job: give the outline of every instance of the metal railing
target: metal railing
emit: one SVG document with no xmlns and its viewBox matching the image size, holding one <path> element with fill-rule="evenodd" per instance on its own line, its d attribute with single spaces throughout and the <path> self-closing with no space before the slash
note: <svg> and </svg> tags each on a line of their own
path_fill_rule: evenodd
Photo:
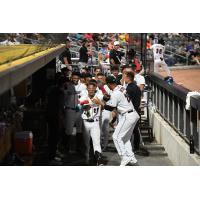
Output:
<svg viewBox="0 0 200 200">
<path fill-rule="evenodd" d="M 187 143 L 190 144 L 190 151 L 193 147 L 198 154 L 200 154 L 200 97 L 194 96 L 196 97 L 191 97 L 191 110 L 185 110 L 186 102 L 186 97 L 189 90 L 175 83 L 172 85 L 167 84 L 160 75 L 153 73 L 150 74 L 149 82 L 152 88 L 154 93 L 152 97 L 152 103 L 155 107 L 157 112 L 165 119 Z"/>
</svg>

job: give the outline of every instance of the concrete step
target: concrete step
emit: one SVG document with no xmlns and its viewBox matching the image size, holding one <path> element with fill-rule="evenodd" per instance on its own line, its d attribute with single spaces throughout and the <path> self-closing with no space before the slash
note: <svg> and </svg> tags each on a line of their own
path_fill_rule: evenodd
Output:
<svg viewBox="0 0 200 200">
<path fill-rule="evenodd" d="M 166 157 L 169 155 L 164 151 L 156 151 L 158 150 L 154 151 L 150 150 L 149 153 L 150 153 L 149 156 L 154 157 Z"/>
<path fill-rule="evenodd" d="M 163 146 L 154 142 L 150 143 L 148 143 L 144 145 L 144 148 L 148 150 L 150 154 L 149 156 L 155 156 L 153 157 L 158 156 L 168 156 L 168 155 L 165 150 Z"/>
<path fill-rule="evenodd" d="M 150 150 L 154 150 L 157 151 L 155 150 L 160 151 L 165 151 L 164 147 L 161 145 L 157 144 L 153 144 L 149 143 L 150 144 L 145 144 L 144 146 L 146 149 L 152 151 Z"/>
</svg>

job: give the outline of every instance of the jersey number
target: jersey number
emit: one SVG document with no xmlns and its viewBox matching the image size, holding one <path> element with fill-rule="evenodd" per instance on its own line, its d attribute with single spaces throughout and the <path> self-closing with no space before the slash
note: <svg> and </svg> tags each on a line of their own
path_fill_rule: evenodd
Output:
<svg viewBox="0 0 200 200">
<path fill-rule="evenodd" d="M 157 53 L 162 54 L 162 49 L 156 49 L 156 54 L 159 54 Z"/>
<path fill-rule="evenodd" d="M 130 101 L 130 99 L 128 95 L 127 94 L 127 93 L 123 87 L 120 89 L 120 92 L 122 92 L 127 100 L 129 103 Z"/>
<path fill-rule="evenodd" d="M 130 101 L 130 100 L 129 96 L 125 93 L 124 95 L 126 98 L 129 103 Z"/>
<path fill-rule="evenodd" d="M 94 114 L 97 114 L 99 110 L 99 108 L 94 108 Z"/>
</svg>

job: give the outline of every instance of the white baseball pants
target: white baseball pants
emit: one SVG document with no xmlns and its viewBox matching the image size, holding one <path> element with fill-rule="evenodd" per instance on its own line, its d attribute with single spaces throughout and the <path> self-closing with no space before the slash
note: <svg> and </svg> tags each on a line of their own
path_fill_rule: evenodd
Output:
<svg viewBox="0 0 200 200">
<path fill-rule="evenodd" d="M 134 154 L 132 150 L 132 146 L 130 141 L 133 130 L 136 124 L 139 119 L 139 116 L 136 111 L 132 111 L 134 112 L 123 114 L 125 115 L 121 115 L 120 118 L 119 122 L 113 134 L 113 140 L 118 153 L 122 160 L 123 159 L 130 158 L 130 157 L 134 157 Z"/>
<path fill-rule="evenodd" d="M 106 110 L 103 110 L 102 112 L 101 127 L 101 139 L 102 145 L 104 149 L 107 147 L 109 140 L 109 123 L 111 116 L 111 112 Z"/>
<path fill-rule="evenodd" d="M 158 60 L 154 60 L 154 72 L 158 73 L 159 71 L 159 67 L 162 67 L 166 72 L 168 76 L 171 76 L 171 73 L 167 65 L 164 60 L 156 59 Z"/>
<path fill-rule="evenodd" d="M 100 128 L 99 121 L 91 122 L 87 122 L 86 120 L 82 121 L 84 122 L 84 140 L 86 148 L 86 155 L 87 159 L 89 158 L 90 144 L 90 138 L 91 136 L 92 140 L 94 152 L 97 151 L 100 153 L 101 153 L 100 136 Z"/>
</svg>

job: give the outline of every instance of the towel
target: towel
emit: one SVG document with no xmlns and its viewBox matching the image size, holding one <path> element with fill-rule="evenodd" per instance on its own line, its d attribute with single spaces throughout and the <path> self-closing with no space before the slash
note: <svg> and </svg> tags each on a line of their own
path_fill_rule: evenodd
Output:
<svg viewBox="0 0 200 200">
<path fill-rule="evenodd" d="M 200 96 L 200 93 L 196 91 L 192 91 L 194 92 L 188 92 L 186 99 L 186 104 L 185 108 L 186 110 L 190 110 L 191 108 L 190 104 L 190 100 L 191 96 Z"/>
</svg>

